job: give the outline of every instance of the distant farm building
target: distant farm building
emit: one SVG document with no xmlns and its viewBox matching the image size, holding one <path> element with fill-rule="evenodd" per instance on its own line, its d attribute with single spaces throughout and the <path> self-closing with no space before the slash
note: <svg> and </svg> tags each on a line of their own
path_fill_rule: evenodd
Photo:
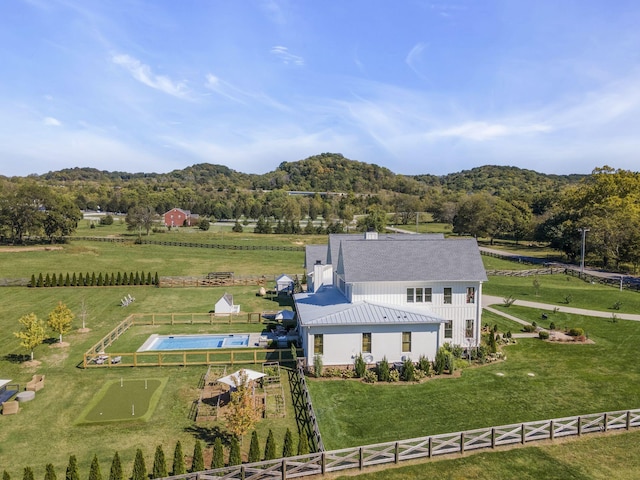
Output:
<svg viewBox="0 0 640 480">
<path fill-rule="evenodd" d="M 165 226 L 169 227 L 192 226 L 197 224 L 199 220 L 199 214 L 192 214 L 189 210 L 185 210 L 178 208 L 173 208 L 164 214 L 164 222 Z"/>
</svg>

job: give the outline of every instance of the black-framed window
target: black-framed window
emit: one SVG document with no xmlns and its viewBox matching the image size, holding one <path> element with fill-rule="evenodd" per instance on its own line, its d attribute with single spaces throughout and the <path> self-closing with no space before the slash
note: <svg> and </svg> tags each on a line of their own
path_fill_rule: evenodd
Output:
<svg viewBox="0 0 640 480">
<path fill-rule="evenodd" d="M 444 290 L 444 304 L 452 304 L 452 288 L 448 287 L 445 287 Z"/>
</svg>

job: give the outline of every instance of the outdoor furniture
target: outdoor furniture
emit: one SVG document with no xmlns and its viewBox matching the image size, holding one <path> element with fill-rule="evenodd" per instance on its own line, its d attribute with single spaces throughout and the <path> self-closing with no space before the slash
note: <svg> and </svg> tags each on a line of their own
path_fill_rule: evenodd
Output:
<svg viewBox="0 0 640 480">
<path fill-rule="evenodd" d="M 19 403 L 16 400 L 12 401 L 2 402 L 2 415 L 4 415 L 17 414 L 19 410 Z"/>
<path fill-rule="evenodd" d="M 33 400 L 35 397 L 35 391 L 30 390 L 26 390 L 28 391 L 21 392 L 16 396 L 15 400 L 18 402 L 25 402 Z"/>
<path fill-rule="evenodd" d="M 19 384 L 10 384 L 11 380 L 5 379 L 0 379 L 0 403 L 10 400 L 19 390 Z"/>
<path fill-rule="evenodd" d="M 35 391 L 34 392 L 38 391 L 44 387 L 44 383 L 45 377 L 43 374 L 37 374 L 33 376 L 31 381 L 27 383 L 25 390 Z"/>
<path fill-rule="evenodd" d="M 121 356 L 116 356 L 111 359 L 111 363 L 113 364 L 117 364 L 121 362 L 122 358 Z"/>
</svg>

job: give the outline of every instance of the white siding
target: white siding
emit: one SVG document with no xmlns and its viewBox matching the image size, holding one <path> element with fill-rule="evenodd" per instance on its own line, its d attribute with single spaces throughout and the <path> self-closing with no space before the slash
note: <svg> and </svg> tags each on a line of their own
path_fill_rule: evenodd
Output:
<svg viewBox="0 0 640 480">
<path fill-rule="evenodd" d="M 315 353 L 313 349 L 314 341 L 314 334 L 323 334 L 323 342 L 324 352 L 322 356 L 324 365 L 352 365 L 356 356 L 361 353 L 362 341 L 362 333 L 372 333 L 372 363 L 379 362 L 385 355 L 389 362 L 401 362 L 404 356 L 416 361 L 423 354 L 432 361 L 435 357 L 436 351 L 440 344 L 441 333 L 439 324 L 423 324 L 417 325 L 411 324 L 409 325 L 387 325 L 365 326 L 361 325 L 343 326 L 331 326 L 307 328 L 302 328 L 303 344 L 307 357 L 307 363 L 312 366 Z M 402 352 L 402 332 L 412 332 L 411 352 Z"/>
</svg>

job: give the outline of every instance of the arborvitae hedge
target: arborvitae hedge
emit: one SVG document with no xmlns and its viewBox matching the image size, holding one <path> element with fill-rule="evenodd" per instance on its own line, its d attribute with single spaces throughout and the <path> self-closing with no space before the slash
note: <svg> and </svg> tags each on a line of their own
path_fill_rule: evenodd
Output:
<svg viewBox="0 0 640 480">
<path fill-rule="evenodd" d="M 203 455 L 202 444 L 200 440 L 196 440 L 194 447 L 194 450 L 192 459 L 191 472 L 199 472 L 205 470 L 204 463 Z"/>
<path fill-rule="evenodd" d="M 230 450 L 229 457 L 229 466 L 239 465 L 242 463 L 241 456 L 239 440 L 234 435 L 231 440 Z"/>
<path fill-rule="evenodd" d="M 294 449 L 293 438 L 292 433 L 288 427 L 284 436 L 283 449 L 283 457 L 289 457 L 294 456 Z"/>
<path fill-rule="evenodd" d="M 266 441 L 264 459 L 267 460 L 272 460 L 276 458 L 276 448 L 275 439 L 271 428 L 268 433 L 267 439 Z"/>
<path fill-rule="evenodd" d="M 69 458 L 69 462 L 66 471 L 65 480 L 79 480 L 79 476 L 78 469 L 77 460 L 75 455 L 71 455 Z"/>
<path fill-rule="evenodd" d="M 248 463 L 252 463 L 260 461 L 260 448 L 258 436 L 256 431 L 254 430 L 252 433 L 250 446 L 248 456 Z"/>
<path fill-rule="evenodd" d="M 37 277 L 33 273 L 28 284 L 29 287 L 41 287 L 96 286 L 117 286 L 140 285 L 151 285 L 155 286 L 159 285 L 159 276 L 157 271 L 153 277 L 151 272 L 137 272 L 118 272 L 117 275 L 113 273 L 93 272 L 66 274 L 61 273 L 57 274 L 44 273 L 39 273 Z"/>
<path fill-rule="evenodd" d="M 89 480 L 102 480 L 102 476 L 99 463 L 97 456 L 95 454 L 91 463 L 89 475 Z"/>
<path fill-rule="evenodd" d="M 141 449 L 137 448 L 133 469 L 132 473 L 131 480 L 148 480 L 147 475 L 147 471 L 143 454 Z"/>
<path fill-rule="evenodd" d="M 123 475 L 121 461 L 118 452 L 116 451 L 113 458 L 110 471 L 109 480 L 123 480 Z"/>
<path fill-rule="evenodd" d="M 185 474 L 186 470 L 184 461 L 184 457 L 180 441 L 178 441 L 174 450 L 173 465 L 172 475 L 176 475 Z"/>
<path fill-rule="evenodd" d="M 165 458 L 164 452 L 161 445 L 158 445 L 156 449 L 155 454 L 152 474 L 152 478 L 163 478 L 168 476 L 167 468 Z"/>
<path fill-rule="evenodd" d="M 222 468 L 225 466 L 224 461 L 224 450 L 221 438 L 216 436 L 213 446 L 213 451 L 211 467 L 213 469 Z"/>
</svg>

